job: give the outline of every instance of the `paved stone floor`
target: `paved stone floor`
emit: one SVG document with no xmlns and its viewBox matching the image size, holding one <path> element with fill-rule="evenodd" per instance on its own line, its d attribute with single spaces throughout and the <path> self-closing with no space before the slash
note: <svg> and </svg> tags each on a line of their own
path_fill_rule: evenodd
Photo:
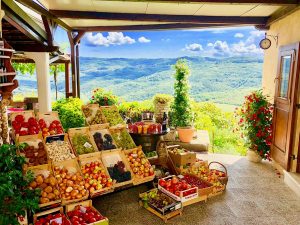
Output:
<svg viewBox="0 0 300 225">
<path fill-rule="evenodd" d="M 270 225 L 296 225 L 300 224 L 300 198 L 283 183 L 283 176 L 278 175 L 271 163 L 265 162 L 256 164 L 250 162 L 244 157 L 215 154 L 208 155 L 200 155 L 199 158 L 208 158 L 209 161 L 216 160 L 225 164 L 228 168 L 229 178 L 227 189 L 224 194 L 210 199 L 205 203 L 198 203 L 184 208 L 183 215 L 172 219 L 167 223 L 171 225 L 199 225 L 206 224 L 223 225 L 238 224 L 245 225 L 249 224 Z M 93 199 L 93 202 L 97 209 L 110 219 L 110 225 L 158 225 L 165 223 L 154 215 L 139 206 L 138 201 L 138 194 L 147 190 L 146 184 L 129 189 Z"/>
</svg>

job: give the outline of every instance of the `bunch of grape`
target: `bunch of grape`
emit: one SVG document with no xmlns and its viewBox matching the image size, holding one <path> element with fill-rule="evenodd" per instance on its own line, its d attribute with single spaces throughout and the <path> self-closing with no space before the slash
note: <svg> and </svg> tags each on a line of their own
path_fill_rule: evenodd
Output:
<svg viewBox="0 0 300 225">
<path fill-rule="evenodd" d="M 116 180 L 117 183 L 119 183 L 130 180 L 131 179 L 131 175 L 130 171 L 127 171 L 126 172 L 124 163 L 122 161 L 118 161 L 113 167 L 108 167 L 108 171 L 112 179 Z"/>
</svg>

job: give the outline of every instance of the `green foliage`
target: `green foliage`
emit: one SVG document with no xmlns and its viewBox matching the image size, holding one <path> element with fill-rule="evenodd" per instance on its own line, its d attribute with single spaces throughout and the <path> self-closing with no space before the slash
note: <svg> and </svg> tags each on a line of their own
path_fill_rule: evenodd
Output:
<svg viewBox="0 0 300 225">
<path fill-rule="evenodd" d="M 190 72 L 186 61 L 184 60 L 178 60 L 175 65 L 175 68 L 176 72 L 174 75 L 175 79 L 174 88 L 174 101 L 171 107 L 172 108 L 171 117 L 172 125 L 176 127 L 184 127 L 191 126 L 192 120 L 191 100 L 190 99 L 189 92 L 190 88 L 188 79 L 190 74 Z"/>
<path fill-rule="evenodd" d="M 6 224 L 17 225 L 19 224 L 16 215 L 25 215 L 25 210 L 33 212 L 38 209 L 39 196 L 40 192 L 37 190 L 30 190 L 28 187 L 29 183 L 33 180 L 33 173 L 28 173 L 23 176 L 22 168 L 25 163 L 25 158 L 16 154 L 17 146 L 5 144 L 0 147 L 0 224 Z"/>
<path fill-rule="evenodd" d="M 105 106 L 116 105 L 119 101 L 118 97 L 114 95 L 113 94 L 111 91 L 106 91 L 102 88 L 96 88 L 98 89 L 94 89 L 92 93 L 93 93 L 92 98 L 91 96 L 90 103 L 96 104 L 94 103 L 96 103 L 100 105 L 101 106 Z"/>
<path fill-rule="evenodd" d="M 241 108 L 237 112 L 237 114 L 240 118 L 239 123 L 238 123 L 247 140 L 246 145 L 251 149 L 255 151 L 264 159 L 270 160 L 270 148 L 272 140 L 272 124 L 273 106 L 270 105 L 267 99 L 267 96 L 263 95 L 262 90 L 258 90 L 253 92 L 249 95 L 245 97 L 245 101 Z"/>
<path fill-rule="evenodd" d="M 82 108 L 83 102 L 78 98 L 68 98 L 66 99 L 61 99 L 53 103 L 52 106 L 53 111 L 58 111 L 60 120 L 61 120 L 62 126 L 67 130 L 70 128 L 80 127 L 84 126 L 84 117 L 82 113 L 81 106 Z"/>
<path fill-rule="evenodd" d="M 34 75 L 35 69 L 36 69 L 35 64 L 36 63 L 19 63 L 13 62 L 12 64 L 14 69 L 22 74 L 25 75 L 25 74 Z"/>
<path fill-rule="evenodd" d="M 142 112 L 148 111 L 149 112 L 154 112 L 153 102 L 150 100 L 147 100 L 143 101 L 126 102 L 126 101 L 121 102 L 118 108 L 120 113 L 124 116 L 132 119 L 132 122 L 136 122 L 141 120 L 142 119 L 141 116 Z"/>
<path fill-rule="evenodd" d="M 172 102 L 173 100 L 173 96 L 172 96 L 168 94 L 155 94 L 153 98 L 153 101 L 154 105 L 158 103 L 163 104 L 168 104 Z"/>
</svg>

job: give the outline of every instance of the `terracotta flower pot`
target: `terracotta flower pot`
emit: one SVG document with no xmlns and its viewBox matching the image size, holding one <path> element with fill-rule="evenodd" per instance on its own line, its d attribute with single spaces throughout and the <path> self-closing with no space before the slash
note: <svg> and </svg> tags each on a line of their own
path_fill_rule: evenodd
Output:
<svg viewBox="0 0 300 225">
<path fill-rule="evenodd" d="M 179 138 L 181 142 L 185 142 L 188 143 L 192 141 L 194 134 L 195 130 L 191 127 L 178 127 L 177 130 Z"/>
<path fill-rule="evenodd" d="M 258 163 L 262 161 L 262 157 L 255 151 L 249 149 L 247 152 L 247 159 L 252 162 Z"/>
</svg>

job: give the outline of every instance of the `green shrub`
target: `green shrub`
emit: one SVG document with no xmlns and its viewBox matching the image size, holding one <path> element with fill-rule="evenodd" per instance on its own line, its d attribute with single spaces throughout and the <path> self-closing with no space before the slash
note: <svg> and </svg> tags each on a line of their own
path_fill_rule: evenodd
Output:
<svg viewBox="0 0 300 225">
<path fill-rule="evenodd" d="M 90 104 L 91 103 L 95 104 L 96 103 L 100 105 L 101 106 L 107 106 L 114 105 L 118 104 L 119 100 L 120 99 L 116 96 L 110 91 L 105 91 L 105 90 L 101 88 L 98 88 L 93 90 L 92 95 L 90 100 Z"/>
<path fill-rule="evenodd" d="M 69 98 L 67 99 L 61 99 L 53 103 L 52 107 L 53 111 L 58 111 L 60 120 L 61 120 L 62 125 L 66 131 L 70 128 L 80 127 L 84 126 L 84 117 L 82 113 L 81 106 L 82 108 L 83 102 L 78 98 Z"/>
<path fill-rule="evenodd" d="M 173 96 L 172 96 L 168 94 L 156 94 L 155 96 L 154 94 L 153 101 L 154 105 L 158 103 L 163 104 L 167 104 L 172 102 L 173 100 Z"/>
<path fill-rule="evenodd" d="M 145 101 L 138 102 L 140 101 L 128 102 L 122 102 L 118 107 L 119 111 L 123 116 L 128 117 L 132 119 L 132 122 L 136 122 L 141 120 L 141 113 L 145 111 L 152 112 L 154 112 L 153 104 L 151 100 L 145 100 Z"/>
</svg>

